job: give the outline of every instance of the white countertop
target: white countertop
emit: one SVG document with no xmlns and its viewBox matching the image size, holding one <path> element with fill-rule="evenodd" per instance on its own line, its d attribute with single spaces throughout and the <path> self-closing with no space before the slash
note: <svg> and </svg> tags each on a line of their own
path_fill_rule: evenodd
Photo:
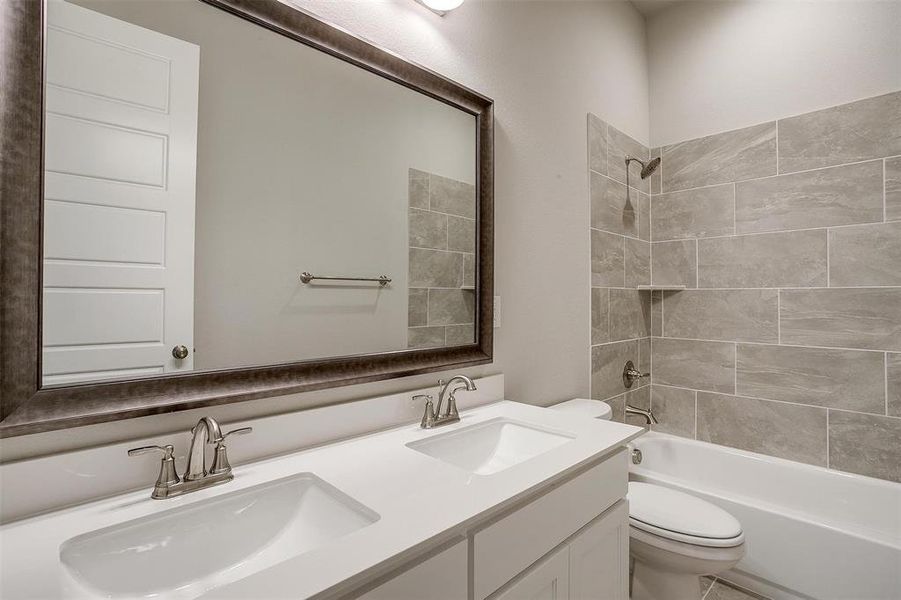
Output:
<svg viewBox="0 0 901 600">
<path fill-rule="evenodd" d="M 205 598 L 308 597 L 347 590 L 371 577 L 385 573 L 425 550 L 459 535 L 467 526 L 606 454 L 643 433 L 644 429 L 614 422 L 594 420 L 514 402 L 504 401 L 463 412 L 461 422 L 427 431 L 412 424 L 281 457 L 235 467 L 235 481 L 169 500 L 152 500 L 149 495 L 152 481 L 146 489 L 0 526 L 0 596 L 6 599 L 67 597 L 63 582 L 68 580 L 59 558 L 60 546 L 72 537 L 178 507 L 182 507 L 297 473 L 311 472 L 380 515 L 378 521 L 315 549 L 201 594 Z M 497 418 L 505 417 L 570 434 L 574 439 L 541 455 L 489 476 L 475 475 L 406 447 L 411 442 Z"/>
</svg>

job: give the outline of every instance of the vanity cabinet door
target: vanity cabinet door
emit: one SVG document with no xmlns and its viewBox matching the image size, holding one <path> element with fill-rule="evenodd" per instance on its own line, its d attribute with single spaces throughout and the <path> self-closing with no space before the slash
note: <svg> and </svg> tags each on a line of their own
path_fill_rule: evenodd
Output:
<svg viewBox="0 0 901 600">
<path fill-rule="evenodd" d="M 507 588 L 491 598 L 491 600 L 566 600 L 570 598 L 569 547 L 565 546 L 543 559 L 535 566 L 527 571 Z"/>
<path fill-rule="evenodd" d="M 453 546 L 403 572 L 381 585 L 358 597 L 361 600 L 459 600 L 466 599 L 468 595 L 468 564 L 467 542 L 462 541 Z"/>
<path fill-rule="evenodd" d="M 628 504 L 626 500 L 622 500 L 609 509 L 574 538 L 569 546 L 570 552 L 570 597 L 574 600 L 628 600 L 629 525 L 628 520 Z"/>
</svg>

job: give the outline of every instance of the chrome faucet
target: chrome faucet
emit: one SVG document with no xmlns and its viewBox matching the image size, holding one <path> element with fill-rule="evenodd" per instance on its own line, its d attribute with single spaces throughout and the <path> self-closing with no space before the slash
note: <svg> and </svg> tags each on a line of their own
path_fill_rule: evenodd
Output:
<svg viewBox="0 0 901 600">
<path fill-rule="evenodd" d="M 159 450 L 163 452 L 160 471 L 151 496 L 155 499 L 165 499 L 181 495 L 233 480 L 232 469 L 227 457 L 225 441 L 228 436 L 246 434 L 252 432 L 252 427 L 239 428 L 223 435 L 217 421 L 211 417 L 202 417 L 191 431 L 193 436 L 183 479 L 179 479 L 174 460 L 174 449 L 173 445 L 159 446 L 155 445 L 135 448 L 128 451 L 128 456 L 135 456 Z M 205 448 L 209 444 L 215 444 L 215 455 L 208 471 Z"/>
<path fill-rule="evenodd" d="M 422 428 L 432 428 L 442 425 L 458 422 L 460 419 L 456 404 L 455 393 L 460 390 L 473 391 L 478 390 L 472 379 L 464 375 L 457 375 L 447 381 L 439 380 L 439 393 L 437 406 L 433 405 L 432 396 L 422 395 L 413 396 L 415 401 L 421 398 L 426 398 L 425 410 L 421 423 Z M 447 395 L 447 407 L 445 413 L 441 415 L 441 410 L 444 403 L 445 395 Z M 448 390 L 456 380 L 463 384 L 452 388 L 448 394 Z"/>
<path fill-rule="evenodd" d="M 641 416 L 645 418 L 647 425 L 658 424 L 658 420 L 650 409 L 647 410 L 631 406 L 632 405 L 625 405 L 625 412 L 627 415 L 632 414 Z"/>
</svg>

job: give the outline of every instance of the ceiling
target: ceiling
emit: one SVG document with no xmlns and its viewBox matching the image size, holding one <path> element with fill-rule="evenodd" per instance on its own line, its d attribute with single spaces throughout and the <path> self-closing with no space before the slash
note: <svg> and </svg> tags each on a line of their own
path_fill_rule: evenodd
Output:
<svg viewBox="0 0 901 600">
<path fill-rule="evenodd" d="M 646 19 L 660 12 L 666 8 L 679 2 L 682 0 L 630 0 L 631 2 L 636 8 Z"/>
</svg>

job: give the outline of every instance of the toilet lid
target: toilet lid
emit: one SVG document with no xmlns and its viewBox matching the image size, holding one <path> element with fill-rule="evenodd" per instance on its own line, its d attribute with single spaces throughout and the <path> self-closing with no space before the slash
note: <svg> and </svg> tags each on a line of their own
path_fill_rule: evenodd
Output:
<svg viewBox="0 0 901 600">
<path fill-rule="evenodd" d="M 634 481 L 629 483 L 628 495 L 631 525 L 657 535 L 691 543 L 694 537 L 700 545 L 706 545 L 705 540 L 712 542 L 716 540 L 731 540 L 742 536 L 741 526 L 738 520 L 726 511 L 706 501 L 688 494 L 658 485 Z"/>
<path fill-rule="evenodd" d="M 579 398 L 575 398 L 549 407 L 555 410 L 585 416 L 591 418 L 609 420 L 612 415 L 612 409 L 607 403 L 597 400 Z"/>
</svg>

